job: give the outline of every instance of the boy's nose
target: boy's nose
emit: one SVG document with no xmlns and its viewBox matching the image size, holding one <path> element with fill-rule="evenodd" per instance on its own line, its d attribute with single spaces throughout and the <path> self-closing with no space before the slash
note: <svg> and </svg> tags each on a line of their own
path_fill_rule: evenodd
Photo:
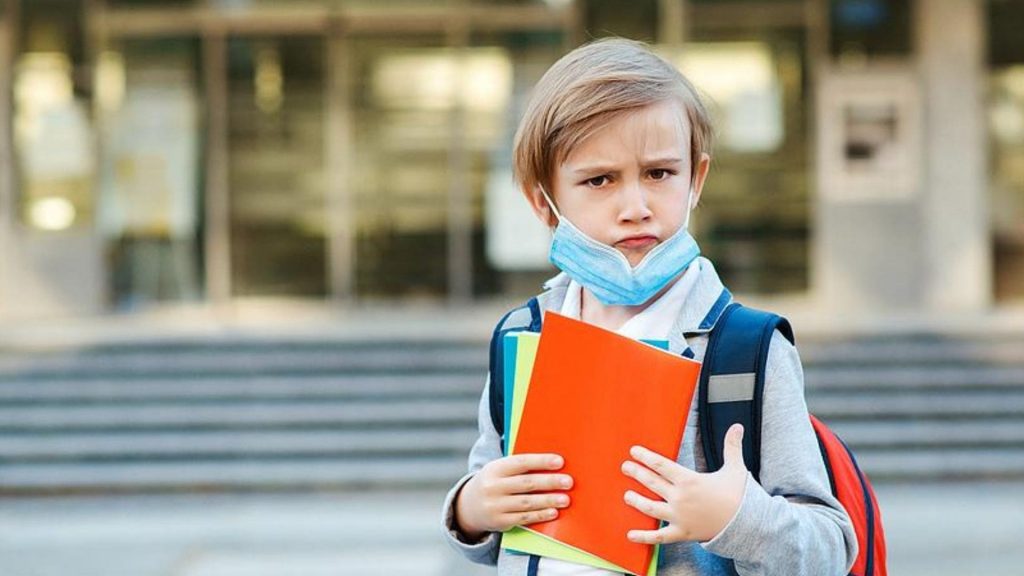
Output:
<svg viewBox="0 0 1024 576">
<path fill-rule="evenodd" d="M 622 192 L 620 216 L 620 221 L 625 222 L 639 222 L 644 221 L 652 217 L 653 213 L 649 208 L 647 202 L 647 193 L 643 186 L 638 184 L 623 186 Z"/>
</svg>

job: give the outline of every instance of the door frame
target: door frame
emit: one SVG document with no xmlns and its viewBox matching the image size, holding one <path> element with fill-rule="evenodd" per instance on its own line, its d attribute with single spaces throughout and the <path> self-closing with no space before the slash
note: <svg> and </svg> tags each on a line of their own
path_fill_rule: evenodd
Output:
<svg viewBox="0 0 1024 576">
<path fill-rule="evenodd" d="M 0 318 L 11 300 L 7 295 L 8 290 L 7 283 L 13 280 L 13 270 L 8 270 L 10 259 L 9 252 L 14 249 L 13 240 L 15 221 L 15 169 L 13 127 L 13 85 L 14 75 L 13 68 L 18 28 L 14 23 L 18 17 L 17 0 L 0 0 Z"/>
</svg>

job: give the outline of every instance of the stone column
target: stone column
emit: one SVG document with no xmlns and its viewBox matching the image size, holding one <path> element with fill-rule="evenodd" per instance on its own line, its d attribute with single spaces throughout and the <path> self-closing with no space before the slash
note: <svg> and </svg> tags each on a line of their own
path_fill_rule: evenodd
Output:
<svg viewBox="0 0 1024 576">
<path fill-rule="evenodd" d="M 924 193 L 926 308 L 938 312 L 982 311 L 991 305 L 993 295 L 990 219 L 988 212 L 989 195 L 984 112 L 986 81 L 985 45 L 986 29 L 983 0 L 918 0 L 918 36 L 922 80 L 926 95 L 925 118 L 926 123 Z"/>
<path fill-rule="evenodd" d="M 813 287 L 822 311 L 841 320 L 843 316 L 883 316 L 893 311 L 923 318 L 950 313 L 984 312 L 992 302 L 992 272 L 983 94 L 986 86 L 984 0 L 917 0 L 912 32 L 917 42 L 913 53 L 905 58 L 842 68 L 833 62 L 822 66 L 818 82 L 818 197 L 815 207 Z"/>
</svg>

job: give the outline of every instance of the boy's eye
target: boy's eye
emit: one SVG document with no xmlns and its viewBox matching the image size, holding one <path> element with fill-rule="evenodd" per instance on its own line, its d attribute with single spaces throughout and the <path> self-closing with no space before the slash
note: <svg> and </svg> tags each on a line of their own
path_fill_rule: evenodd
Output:
<svg viewBox="0 0 1024 576">
<path fill-rule="evenodd" d="M 672 173 L 671 171 L 664 169 L 654 169 L 649 172 L 649 174 L 652 179 L 657 181 L 667 179 Z"/>
<path fill-rule="evenodd" d="M 608 182 L 608 177 L 603 175 L 595 177 L 586 180 L 586 184 L 593 187 L 600 187 L 604 185 Z"/>
</svg>

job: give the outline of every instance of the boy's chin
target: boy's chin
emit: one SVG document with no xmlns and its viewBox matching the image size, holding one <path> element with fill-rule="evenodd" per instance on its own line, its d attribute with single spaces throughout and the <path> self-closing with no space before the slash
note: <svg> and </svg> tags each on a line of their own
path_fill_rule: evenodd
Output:
<svg viewBox="0 0 1024 576">
<path fill-rule="evenodd" d="M 642 249 L 626 249 L 619 247 L 615 247 L 624 256 L 631 267 L 636 267 L 652 249 L 661 243 L 659 242 Z"/>
</svg>

